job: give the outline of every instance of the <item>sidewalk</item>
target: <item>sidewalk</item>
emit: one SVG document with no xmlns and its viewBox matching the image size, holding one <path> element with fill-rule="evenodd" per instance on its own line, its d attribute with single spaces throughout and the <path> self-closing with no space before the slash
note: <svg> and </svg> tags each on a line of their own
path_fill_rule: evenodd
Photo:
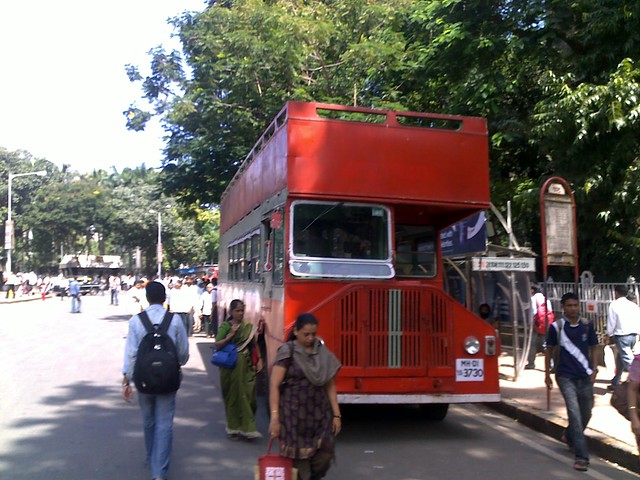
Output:
<svg viewBox="0 0 640 480">
<path fill-rule="evenodd" d="M 19 297 L 15 298 L 6 298 L 6 292 L 0 292 L 0 304 L 4 304 L 17 303 L 35 300 L 42 300 L 40 294 L 28 295 L 23 295 Z M 49 293 L 46 298 L 54 298 Z"/>
<path fill-rule="evenodd" d="M 542 355 L 536 356 L 536 370 L 523 370 L 514 382 L 513 356 L 503 353 L 499 359 L 500 385 L 502 401 L 489 406 L 527 426 L 559 440 L 563 430 L 567 424 L 567 415 L 563 399 L 555 380 L 550 396 L 550 407 L 547 411 L 547 390 L 544 380 L 544 359 Z M 599 370 L 594 390 L 595 395 L 593 413 L 586 432 L 590 453 L 622 466 L 632 471 L 640 473 L 640 463 L 636 454 L 636 442 L 628 421 L 617 412 L 610 404 L 611 393 L 605 390 L 614 374 L 601 366 Z"/>
</svg>

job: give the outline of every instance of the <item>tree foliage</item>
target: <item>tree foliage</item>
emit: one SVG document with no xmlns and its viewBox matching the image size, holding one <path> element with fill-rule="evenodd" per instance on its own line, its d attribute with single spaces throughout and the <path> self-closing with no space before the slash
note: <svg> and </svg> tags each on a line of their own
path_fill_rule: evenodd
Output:
<svg viewBox="0 0 640 480">
<path fill-rule="evenodd" d="M 158 227 L 157 214 L 161 213 L 164 251 L 163 269 L 177 270 L 182 264 L 187 265 L 217 261 L 218 215 L 212 210 L 198 206 L 186 207 L 178 203 L 175 198 L 163 194 L 160 181 L 163 174 L 143 166 L 134 169 L 126 168 L 122 172 L 98 170 L 88 174 L 79 174 L 65 166 L 61 169 L 46 160 L 34 159 L 27 151 L 10 152 L 0 147 L 0 176 L 43 170 L 47 171 L 47 177 L 27 176 L 14 180 L 12 188 L 12 214 L 16 227 L 16 243 L 14 251 L 14 269 L 47 269 L 55 273 L 62 254 L 121 254 L 131 271 L 135 270 L 134 254 L 140 248 L 143 268 L 148 274 L 155 272 Z M 0 215 L 7 216 L 7 193 L 5 184 L 0 184 Z"/>
<path fill-rule="evenodd" d="M 164 168 L 166 189 L 189 202 L 217 203 L 223 190 L 259 135 L 287 100 L 319 100 L 349 104 L 355 102 L 370 105 L 374 99 L 379 106 L 394 99 L 380 100 L 374 90 L 387 91 L 386 86 L 367 81 L 379 67 L 395 63 L 402 54 L 402 43 L 395 42 L 393 36 L 386 37 L 387 25 L 396 23 L 399 13 L 411 2 L 397 0 L 382 2 L 355 0 L 348 2 L 322 1 L 318 2 L 241 0 L 232 3 L 231 7 L 215 4 L 204 12 L 175 19 L 184 47 L 184 58 L 192 73 L 190 78 L 186 77 L 175 52 L 169 53 L 160 48 L 152 51 L 151 74 L 144 79 L 133 66 L 128 66 L 130 79 L 141 81 L 144 97 L 151 102 L 154 114 L 162 115 L 168 135 Z M 136 107 L 132 106 L 126 113 L 130 115 Z"/>
<path fill-rule="evenodd" d="M 640 2 L 629 0 L 415 0 L 302 1 L 298 0 L 240 0 L 212 3 L 203 13 L 187 14 L 173 20 L 183 45 L 183 53 L 153 50 L 150 75 L 144 76 L 134 67 L 129 66 L 129 78 L 140 83 L 150 111 L 134 106 L 127 112 L 132 128 L 140 128 L 151 115 L 161 116 L 168 134 L 163 182 L 164 189 L 188 204 L 214 204 L 255 140 L 286 100 L 307 100 L 487 117 L 489 127 L 493 202 L 500 206 L 512 201 L 518 239 L 538 250 L 540 234 L 537 202 L 541 183 L 551 175 L 563 176 L 573 185 L 578 203 L 581 265 L 602 280 L 629 273 L 629 265 L 638 265 L 638 212 L 634 205 L 638 197 L 638 79 Z"/>
</svg>

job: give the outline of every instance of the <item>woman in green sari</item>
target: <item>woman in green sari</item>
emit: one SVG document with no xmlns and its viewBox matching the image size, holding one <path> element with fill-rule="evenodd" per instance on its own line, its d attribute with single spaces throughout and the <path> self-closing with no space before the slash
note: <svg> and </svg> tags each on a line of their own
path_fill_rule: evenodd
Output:
<svg viewBox="0 0 640 480">
<path fill-rule="evenodd" d="M 235 299 L 230 304 L 230 316 L 220 325 L 214 348 L 219 349 L 230 343 L 235 344 L 238 350 L 238 356 L 236 365 L 233 369 L 220 368 L 220 374 L 222 393 L 226 416 L 226 431 L 229 438 L 233 440 L 242 439 L 249 440 L 263 436 L 257 430 L 255 414 L 257 404 L 256 395 L 256 373 L 262 369 L 262 359 L 260 358 L 255 368 L 252 363 L 251 352 L 252 348 L 256 348 L 255 329 L 251 323 L 244 320 L 245 305 L 241 300 Z"/>
</svg>

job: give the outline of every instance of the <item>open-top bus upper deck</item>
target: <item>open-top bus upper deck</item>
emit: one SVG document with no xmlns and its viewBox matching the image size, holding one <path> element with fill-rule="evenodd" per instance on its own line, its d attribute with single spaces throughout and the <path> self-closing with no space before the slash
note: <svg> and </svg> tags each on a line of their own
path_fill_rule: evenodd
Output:
<svg viewBox="0 0 640 480">
<path fill-rule="evenodd" d="M 423 206 L 422 212 L 431 216 L 433 225 L 442 228 L 490 206 L 487 133 L 486 122 L 482 118 L 376 110 L 317 103 L 288 102 L 258 141 L 223 195 L 222 204 L 221 233 L 225 232 L 247 214 L 284 188 L 290 197 L 329 198 L 353 201 L 374 201 Z"/>
</svg>

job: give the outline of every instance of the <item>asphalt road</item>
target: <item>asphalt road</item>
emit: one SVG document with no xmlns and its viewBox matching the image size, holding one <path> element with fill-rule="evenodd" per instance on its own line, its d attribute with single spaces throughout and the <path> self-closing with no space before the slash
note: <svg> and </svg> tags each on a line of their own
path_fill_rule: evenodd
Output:
<svg viewBox="0 0 640 480">
<path fill-rule="evenodd" d="M 110 306 L 108 296 L 83 297 L 82 314 L 71 314 L 69 298 L 0 305 L 0 352 L 3 364 L 0 370 L 0 480 L 133 480 L 150 478 L 143 465 L 143 441 L 138 404 L 126 405 L 120 397 L 120 372 L 129 312 L 124 298 L 121 307 Z M 587 474 L 572 470 L 572 456 L 561 444 L 481 406 L 453 406 L 444 422 L 432 422 L 422 419 L 413 407 L 343 406 L 343 431 L 337 445 L 337 462 L 326 478 L 333 480 L 373 479 L 378 480 L 493 479 L 527 480 L 584 478 L 595 479 L 631 479 L 636 475 L 594 458 Z M 174 433 L 173 461 L 169 474 L 171 480 L 252 479 L 252 466 L 267 447 L 264 439 L 249 443 L 228 441 L 224 432 L 224 417 L 218 384 L 217 369 L 208 364 L 211 342 L 200 336 L 191 339 L 191 357 L 184 371 L 185 379 L 179 394 Z M 258 414 L 260 431 L 267 432 L 266 403 L 263 397 Z"/>
</svg>

